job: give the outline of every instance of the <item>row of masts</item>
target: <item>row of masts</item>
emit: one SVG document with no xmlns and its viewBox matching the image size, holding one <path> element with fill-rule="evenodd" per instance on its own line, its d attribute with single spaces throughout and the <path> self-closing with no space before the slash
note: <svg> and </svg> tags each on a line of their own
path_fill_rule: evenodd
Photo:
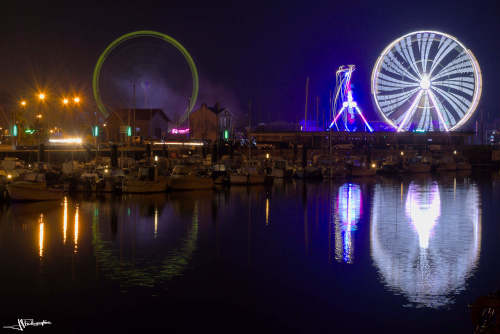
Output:
<svg viewBox="0 0 500 334">
<path fill-rule="evenodd" d="M 306 130 L 307 126 L 309 98 L 309 88 L 310 80 L 309 75 L 306 79 L 305 92 L 305 101 L 304 124 L 304 130 Z M 325 127 L 324 125 L 325 129 L 327 125 L 330 121 L 330 116 L 332 120 L 335 116 L 334 112 L 332 109 L 332 102 L 333 94 L 332 90 L 330 90 L 329 95 L 329 109 L 328 118 L 323 120 Z M 318 127 L 322 127 L 320 125 L 320 121 L 319 104 L 320 100 L 319 96 L 316 96 L 316 121 L 318 125 Z"/>
</svg>

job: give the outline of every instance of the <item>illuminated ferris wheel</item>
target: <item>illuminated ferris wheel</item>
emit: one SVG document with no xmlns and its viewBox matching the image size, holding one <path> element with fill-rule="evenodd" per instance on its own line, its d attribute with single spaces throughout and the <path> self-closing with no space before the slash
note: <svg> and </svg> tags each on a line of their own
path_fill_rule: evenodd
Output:
<svg viewBox="0 0 500 334">
<path fill-rule="evenodd" d="M 418 31 L 403 36 L 394 41 L 385 49 L 377 60 L 372 73 L 371 88 L 375 104 L 385 121 L 399 131 L 447 131 L 456 130 L 466 122 L 474 112 L 477 106 L 481 95 L 482 83 L 481 72 L 477 61 L 471 51 L 467 49 L 454 37 L 443 33 L 432 31 Z"/>
</svg>

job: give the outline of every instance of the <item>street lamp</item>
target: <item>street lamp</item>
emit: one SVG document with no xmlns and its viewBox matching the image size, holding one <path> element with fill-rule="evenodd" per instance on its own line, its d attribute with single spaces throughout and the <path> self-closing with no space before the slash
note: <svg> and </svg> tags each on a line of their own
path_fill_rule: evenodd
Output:
<svg viewBox="0 0 500 334">
<path fill-rule="evenodd" d="M 67 105 L 69 102 L 70 101 L 66 98 L 62 98 L 64 99 L 62 101 L 63 105 Z"/>
<path fill-rule="evenodd" d="M 13 112 L 13 120 L 12 133 L 15 138 L 15 142 L 14 144 L 16 148 L 18 144 L 19 127 L 18 129 L 17 120 L 16 109 L 14 109 Z M 20 103 L 21 109 L 25 109 L 25 108 L 27 104 L 26 100 L 21 100 Z"/>
<path fill-rule="evenodd" d="M 45 96 L 46 97 L 44 93 L 40 93 L 39 92 L 38 97 L 41 101 L 45 100 Z"/>
<path fill-rule="evenodd" d="M 74 102 L 75 103 L 77 104 L 80 103 L 80 99 L 77 95 L 76 98 L 75 96 L 73 100 Z"/>
</svg>

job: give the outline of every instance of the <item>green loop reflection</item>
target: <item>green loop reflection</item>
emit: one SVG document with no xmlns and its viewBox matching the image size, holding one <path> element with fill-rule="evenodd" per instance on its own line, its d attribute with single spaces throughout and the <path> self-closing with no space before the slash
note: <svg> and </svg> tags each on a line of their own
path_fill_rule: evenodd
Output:
<svg viewBox="0 0 500 334">
<path fill-rule="evenodd" d="M 94 98 L 99 109 L 106 119 L 109 114 L 101 99 L 99 86 L 100 74 L 104 62 L 114 49 L 122 43 L 131 39 L 143 37 L 151 37 L 158 38 L 170 44 L 182 53 L 189 66 L 192 75 L 193 85 L 189 106 L 187 112 L 181 120 L 182 123 L 186 119 L 196 103 L 199 87 L 199 80 L 196 66 L 189 52 L 175 39 L 165 34 L 159 32 L 148 30 L 142 30 L 125 34 L 118 38 L 108 45 L 99 57 L 93 72 L 93 80 L 92 82 Z"/>
</svg>

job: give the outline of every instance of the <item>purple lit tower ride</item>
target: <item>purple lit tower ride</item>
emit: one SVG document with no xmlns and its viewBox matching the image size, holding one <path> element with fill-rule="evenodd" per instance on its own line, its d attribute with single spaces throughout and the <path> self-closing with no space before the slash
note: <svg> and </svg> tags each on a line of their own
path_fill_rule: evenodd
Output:
<svg viewBox="0 0 500 334">
<path fill-rule="evenodd" d="M 355 69 L 355 65 L 348 65 L 347 67 L 343 66 L 340 66 L 336 73 L 336 85 L 335 94 L 332 102 L 333 120 L 328 128 L 331 130 L 352 132 L 361 131 L 366 131 L 373 132 L 373 128 L 369 124 L 355 101 L 353 100 L 351 88 L 351 80 L 352 74 Z M 338 106 L 340 108 L 337 113 Z"/>
</svg>

